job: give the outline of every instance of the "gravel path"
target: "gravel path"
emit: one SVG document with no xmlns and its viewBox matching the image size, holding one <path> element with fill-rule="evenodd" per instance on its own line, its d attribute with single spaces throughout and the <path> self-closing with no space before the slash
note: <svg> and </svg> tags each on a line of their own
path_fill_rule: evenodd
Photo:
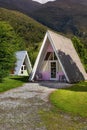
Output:
<svg viewBox="0 0 87 130">
<path fill-rule="evenodd" d="M 52 107 L 49 102 L 48 100 L 49 94 L 57 88 L 62 88 L 66 86 L 70 86 L 71 85 L 61 83 L 53 82 L 42 82 L 38 83 L 28 83 L 21 87 L 14 89 L 11 90 L 0 94 L 0 130 L 47 130 L 47 128 L 42 120 L 40 113 L 42 109 L 43 110 L 48 112 L 51 108 Z M 57 125 L 59 125 L 58 128 L 60 127 L 62 129 L 57 129 L 60 130 L 87 130 L 87 127 L 84 127 L 84 129 L 78 129 L 81 127 L 77 125 L 75 129 L 73 128 L 75 127 L 68 128 L 69 124 L 71 126 L 73 126 L 76 119 L 75 118 L 73 123 L 72 121 L 72 117 L 70 117 L 64 114 L 60 114 L 59 117 Z M 67 125 L 67 128 L 63 127 L 63 129 L 61 127 L 61 122 L 63 125 L 65 121 Z M 66 119 L 67 117 L 67 121 Z M 47 87 L 48 86 L 50 87 Z"/>
<path fill-rule="evenodd" d="M 54 84 L 55 88 L 62 87 L 66 86 L 64 85 L 66 84 L 61 84 L 63 85 L 56 83 L 48 83 L 48 81 L 45 85 L 42 81 L 41 83 L 28 83 L 23 86 L 24 87 L 18 87 L 20 88 L 13 89 L 4 93 L 1 93 L 0 96 L 0 130 L 46 130 L 46 128 L 41 120 L 40 115 L 37 113 L 42 109 L 49 109 L 50 106 L 48 102 L 48 96 L 51 92 L 55 90 L 56 89 L 52 88 Z M 49 88 L 45 86 L 49 86 L 51 88 Z"/>
</svg>

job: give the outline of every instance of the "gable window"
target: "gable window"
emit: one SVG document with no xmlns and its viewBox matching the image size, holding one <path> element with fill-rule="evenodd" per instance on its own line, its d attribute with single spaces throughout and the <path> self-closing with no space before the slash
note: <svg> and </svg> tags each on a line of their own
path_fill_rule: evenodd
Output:
<svg viewBox="0 0 87 130">
<path fill-rule="evenodd" d="M 23 74 L 23 71 L 21 71 L 21 74 Z"/>
<path fill-rule="evenodd" d="M 21 73 L 22 75 L 27 68 L 26 67 L 26 66 L 25 61 L 21 67 Z"/>
<path fill-rule="evenodd" d="M 46 57 L 45 55 L 45 60 L 48 60 L 51 54 L 51 52 L 47 52 Z"/>
<path fill-rule="evenodd" d="M 54 52 L 54 60 L 57 60 L 57 58 Z"/>
<path fill-rule="evenodd" d="M 47 53 L 44 60 L 57 60 L 57 58 L 54 52 L 47 52 Z"/>
</svg>

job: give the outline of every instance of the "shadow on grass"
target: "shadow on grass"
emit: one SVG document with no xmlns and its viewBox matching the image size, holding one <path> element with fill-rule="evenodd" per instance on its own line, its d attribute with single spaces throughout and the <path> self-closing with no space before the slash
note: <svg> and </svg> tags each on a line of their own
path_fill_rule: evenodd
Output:
<svg viewBox="0 0 87 130">
<path fill-rule="evenodd" d="M 81 82 L 79 83 L 74 85 L 68 88 L 65 88 L 65 90 L 67 90 L 79 92 L 87 92 L 87 82 Z M 64 89 L 64 88 L 63 87 L 63 89 Z"/>
<path fill-rule="evenodd" d="M 15 79 L 13 80 L 21 81 L 25 83 L 27 83 L 29 78 L 28 76 L 14 76 L 16 77 L 12 76 L 14 77 L 10 77 L 10 79 Z"/>
</svg>

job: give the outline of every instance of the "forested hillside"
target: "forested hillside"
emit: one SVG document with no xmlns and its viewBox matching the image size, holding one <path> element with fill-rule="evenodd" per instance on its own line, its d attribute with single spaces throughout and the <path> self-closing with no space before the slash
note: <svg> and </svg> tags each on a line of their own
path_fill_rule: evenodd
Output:
<svg viewBox="0 0 87 130">
<path fill-rule="evenodd" d="M 38 50 L 40 44 L 38 44 L 42 41 L 45 34 L 47 28 L 34 20 L 27 16 L 23 14 L 16 11 L 7 10 L 7 9 L 0 8 L 0 21 L 5 21 L 11 25 L 16 33 L 21 37 L 22 37 L 22 38 L 24 41 L 26 49 L 29 53 L 30 57 L 32 61 L 32 63 L 34 63 Z M 24 46 L 23 44 L 22 46 Z"/>
</svg>

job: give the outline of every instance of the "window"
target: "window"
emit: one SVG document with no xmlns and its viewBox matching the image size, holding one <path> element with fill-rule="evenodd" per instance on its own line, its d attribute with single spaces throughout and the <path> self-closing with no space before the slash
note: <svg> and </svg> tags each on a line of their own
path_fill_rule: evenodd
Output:
<svg viewBox="0 0 87 130">
<path fill-rule="evenodd" d="M 23 70 L 23 66 L 22 65 L 21 70 Z"/>
<path fill-rule="evenodd" d="M 54 52 L 47 52 L 47 53 L 44 60 L 57 60 L 57 58 Z"/>
<path fill-rule="evenodd" d="M 26 70 L 26 65 L 24 65 L 24 70 Z"/>
<path fill-rule="evenodd" d="M 51 54 L 51 52 L 47 52 L 45 59 L 46 60 L 48 60 Z"/>
<path fill-rule="evenodd" d="M 25 64 L 24 63 L 21 67 L 21 74 L 23 74 L 26 69 L 27 69 Z"/>
<path fill-rule="evenodd" d="M 23 71 L 21 71 L 21 74 L 23 74 Z"/>
<path fill-rule="evenodd" d="M 54 60 L 57 60 L 57 58 L 54 52 Z"/>
</svg>

